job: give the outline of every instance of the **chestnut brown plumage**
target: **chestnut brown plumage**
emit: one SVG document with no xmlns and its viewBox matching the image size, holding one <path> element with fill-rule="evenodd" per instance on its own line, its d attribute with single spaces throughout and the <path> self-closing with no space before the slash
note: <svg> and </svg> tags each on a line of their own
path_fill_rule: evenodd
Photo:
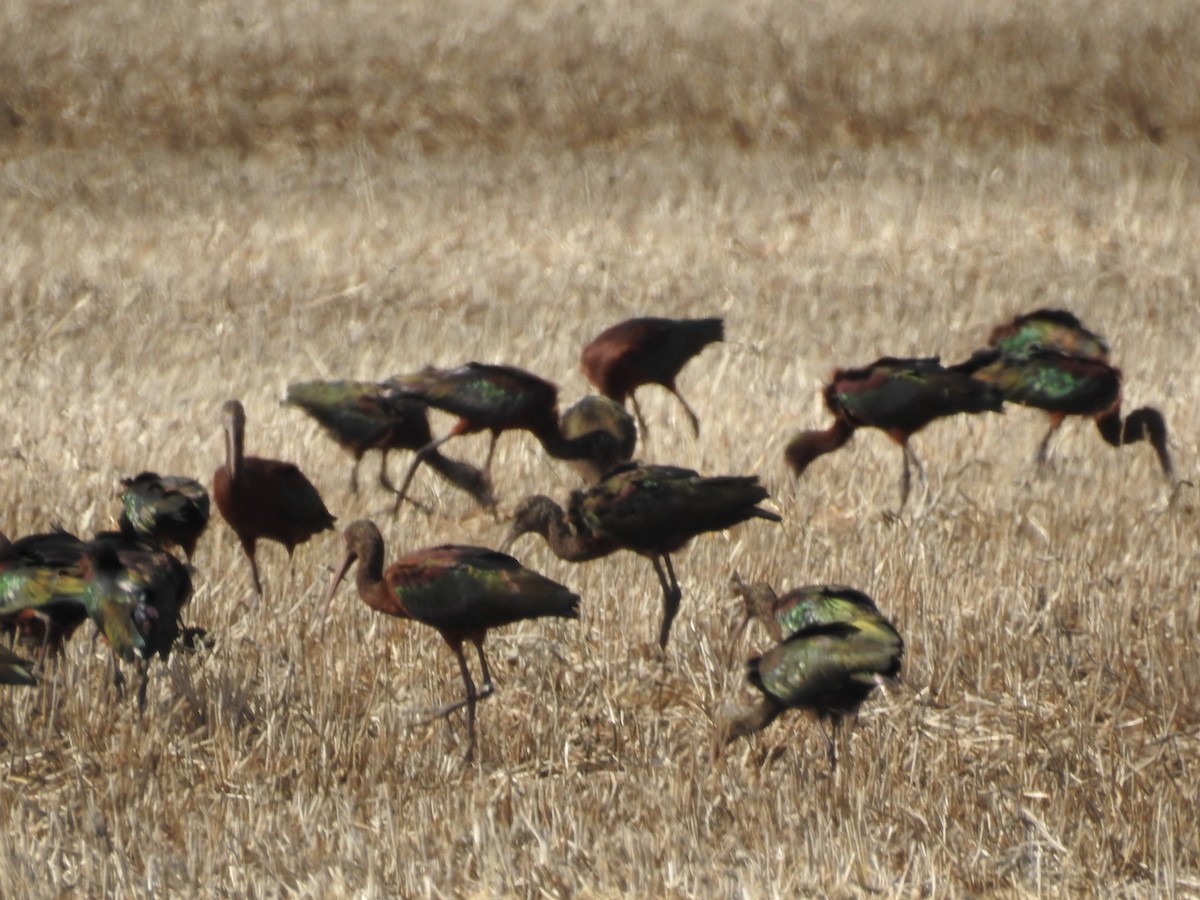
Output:
<svg viewBox="0 0 1200 900">
<path fill-rule="evenodd" d="M 490 629 L 526 619 L 549 617 L 577 619 L 579 597 L 567 588 L 524 567 L 511 557 L 486 548 L 460 545 L 436 546 L 406 554 L 384 570 L 384 542 L 376 524 L 366 519 L 348 525 L 343 534 L 347 553 L 331 580 L 326 599 L 327 607 L 350 566 L 359 562 L 356 584 L 360 597 L 370 608 L 385 614 L 421 622 L 437 630 L 456 655 L 465 686 L 465 699 L 438 709 L 436 716 L 443 716 L 465 706 L 468 720 L 468 745 L 465 758 L 472 760 L 476 740 L 475 709 L 477 701 L 493 694 L 494 686 L 482 645 Z M 467 640 L 475 645 L 483 681 L 482 689 L 477 691 L 469 671 L 462 647 Z"/>
<path fill-rule="evenodd" d="M 604 395 L 623 404 L 627 398 L 631 401 L 644 438 L 646 425 L 634 392 L 641 386 L 651 384 L 661 385 L 673 394 L 685 408 L 695 434 L 699 434 L 699 419 L 677 388 L 676 379 L 682 368 L 706 346 L 724 340 L 724 326 L 722 318 L 676 319 L 656 317 L 640 317 L 623 321 L 604 330 L 582 350 L 581 368 L 584 375 Z"/>
<path fill-rule="evenodd" d="M 213 478 L 213 496 L 219 511 L 235 533 L 250 563 L 255 591 L 260 597 L 263 592 L 256 560 L 256 542 L 261 539 L 275 540 L 285 546 L 290 559 L 296 546 L 307 541 L 316 533 L 333 529 L 335 518 L 326 508 L 317 490 L 293 462 L 244 456 L 245 412 L 239 400 L 229 400 L 223 406 L 222 411 L 226 442 L 226 463 L 215 471 Z"/>
</svg>

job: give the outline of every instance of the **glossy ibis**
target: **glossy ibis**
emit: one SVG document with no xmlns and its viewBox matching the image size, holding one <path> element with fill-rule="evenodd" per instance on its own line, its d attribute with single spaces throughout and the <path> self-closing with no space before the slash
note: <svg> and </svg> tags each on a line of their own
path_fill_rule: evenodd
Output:
<svg viewBox="0 0 1200 900">
<path fill-rule="evenodd" d="M 507 550 L 519 536 L 533 531 L 543 536 L 557 557 L 572 562 L 594 560 L 624 548 L 650 559 L 663 592 L 663 611 L 658 645 L 664 650 L 683 595 L 669 557 L 699 534 L 726 529 L 753 518 L 781 522 L 779 514 L 756 505 L 769 497 L 755 476 L 702 477 L 693 470 L 670 466 L 628 464 L 609 473 L 603 481 L 588 489 L 574 492 L 565 511 L 547 496 L 529 496 L 518 507 L 501 550 Z"/>
<path fill-rule="evenodd" d="M 758 706 L 723 723 L 725 744 L 766 727 L 788 708 L 809 709 L 816 714 L 824 732 L 824 720 L 830 720 L 835 739 L 843 718 L 854 715 L 880 681 L 898 677 L 904 649 L 902 637 L 864 593 L 841 588 L 810 588 L 787 601 L 789 612 L 786 626 L 779 619 L 780 606 L 770 605 L 769 627 L 784 635 L 783 640 L 763 655 L 752 658 L 747 663 L 748 680 L 763 694 Z M 830 767 L 836 768 L 836 741 L 825 733 Z"/>
<path fill-rule="evenodd" d="M 779 595 L 765 582 L 746 583 L 735 573 L 731 582 L 735 593 L 744 600 L 747 624 L 751 619 L 758 619 L 776 642 L 781 642 L 791 635 L 807 627 L 838 621 L 851 621 L 858 615 L 880 615 L 878 608 L 868 595 L 856 589 L 841 585 L 809 585 L 796 588 Z"/>
<path fill-rule="evenodd" d="M 651 384 L 661 385 L 673 394 L 683 406 L 690 420 L 695 434 L 700 434 L 698 417 L 677 389 L 676 378 L 682 368 L 705 347 L 724 338 L 724 326 L 722 318 L 680 319 L 641 317 L 623 321 L 604 330 L 582 350 L 581 368 L 584 375 L 603 394 L 623 404 L 628 397 L 632 402 L 639 425 L 645 435 L 646 425 L 634 392 L 639 386 Z"/>
<path fill-rule="evenodd" d="M 86 545 L 75 536 L 60 529 L 50 533 L 29 535 L 11 543 L 0 533 L 0 631 L 17 634 L 25 645 L 37 651 L 40 656 L 60 654 L 65 643 L 88 616 L 82 601 L 85 585 L 78 563 Z"/>
<path fill-rule="evenodd" d="M 924 469 L 909 443 L 911 436 L 936 419 L 960 413 L 1002 412 L 1002 392 L 972 378 L 970 374 L 943 367 L 937 358 L 898 358 L 884 357 L 863 368 L 836 370 L 831 381 L 824 389 L 825 404 L 836 420 L 829 429 L 800 432 L 790 440 L 785 451 L 785 458 L 798 477 L 816 458 L 844 446 L 858 427 L 872 427 L 883 431 L 902 447 L 904 465 L 901 483 L 901 509 L 907 500 L 911 483 L 910 460 L 924 479 Z"/>
<path fill-rule="evenodd" d="M 166 660 L 181 635 L 181 610 L 191 597 L 192 585 L 188 569 L 174 556 L 154 546 L 119 533 L 97 534 L 80 558 L 79 567 L 85 581 L 84 602 L 89 616 L 106 639 L 113 651 L 114 681 L 119 691 L 124 683 L 117 660 L 133 663 L 139 674 L 137 698 L 139 710 L 144 710 L 149 677 L 149 663 L 156 655 Z"/>
<path fill-rule="evenodd" d="M 370 608 L 385 614 L 417 621 L 437 629 L 456 656 L 465 686 L 465 699 L 437 709 L 436 718 L 466 706 L 469 738 L 465 757 L 468 762 L 473 758 L 476 737 L 475 712 L 476 702 L 493 694 L 494 686 L 482 645 L 489 629 L 522 620 L 544 617 L 578 619 L 579 596 L 563 586 L 521 566 L 513 557 L 482 547 L 447 545 L 419 550 L 401 557 L 384 570 L 384 540 L 374 522 L 360 519 L 345 529 L 346 556 L 330 582 L 326 602 L 327 608 L 349 567 L 358 560 L 357 586 L 360 597 Z M 475 645 L 484 684 L 478 692 L 471 676 L 462 647 L 467 640 Z"/>
<path fill-rule="evenodd" d="M 1045 410 L 1051 418 L 1050 426 L 1037 449 L 1036 460 L 1040 467 L 1047 463 L 1050 440 L 1068 416 L 1091 416 L 1102 438 L 1115 448 L 1145 440 L 1153 446 L 1166 479 L 1176 482 L 1168 445 L 1168 429 L 1160 411 L 1152 407 L 1140 407 L 1123 418 L 1121 412 L 1122 374 L 1108 362 L 1108 347 L 1101 338 L 1084 328 L 1077 318 L 1068 312 L 1039 310 L 997 328 L 991 336 L 991 348 L 977 351 L 970 360 L 954 367 L 1001 391 L 1006 401 Z"/>
<path fill-rule="evenodd" d="M 607 434 L 611 440 L 596 437 L 596 452 L 592 456 L 571 461 L 573 466 L 587 484 L 595 484 L 609 471 L 627 462 L 633 457 L 637 439 L 637 428 L 633 419 L 622 405 L 603 395 L 587 395 L 562 413 L 561 431 L 569 441 L 589 435 Z"/>
<path fill-rule="evenodd" d="M 148 539 L 167 550 L 176 545 L 181 548 L 190 563 L 197 543 L 207 526 L 210 516 L 210 498 L 204 487 L 196 480 L 181 476 L 161 476 L 153 472 L 142 472 L 136 476 L 123 480 L 122 504 L 123 510 L 119 525 L 123 533 Z"/>
<path fill-rule="evenodd" d="M 250 563 L 256 593 L 261 597 L 263 592 L 256 561 L 256 542 L 260 539 L 274 540 L 284 545 L 291 559 L 295 547 L 321 531 L 334 529 L 335 517 L 329 513 L 316 489 L 294 463 L 244 456 L 245 412 L 239 400 L 229 400 L 222 407 L 226 444 L 226 463 L 215 471 L 213 478 L 213 495 L 218 509 L 237 536 Z"/>
<path fill-rule="evenodd" d="M 9 685 L 35 685 L 38 681 L 32 672 L 32 663 L 17 655 L 7 648 L 0 646 L 0 684 Z"/>
<path fill-rule="evenodd" d="M 413 399 L 458 416 L 459 420 L 446 435 L 427 444 L 418 451 L 398 491 L 402 499 L 418 464 L 439 446 L 454 437 L 489 430 L 492 437 L 483 471 L 489 472 L 498 434 L 507 430 L 524 430 L 532 433 L 551 457 L 563 460 L 607 459 L 613 454 L 614 437 L 602 428 L 569 438 L 564 435 L 558 415 L 556 386 L 527 371 L 509 366 L 473 363 L 454 369 L 428 368 L 414 375 L 397 376 L 385 383 L 387 396 Z"/>
<path fill-rule="evenodd" d="M 1044 308 L 1017 316 L 1011 321 L 995 327 L 989 338 L 988 345 L 1010 356 L 1020 356 L 1035 348 L 1053 349 L 1069 355 L 1083 357 L 1107 362 L 1109 357 L 1109 346 L 1103 338 L 1086 328 L 1078 317 L 1066 310 Z"/>
<path fill-rule="evenodd" d="M 387 475 L 387 458 L 390 451 L 396 449 L 419 451 L 433 441 L 426 405 L 420 401 L 388 395 L 383 387 L 373 382 L 340 380 L 294 383 L 288 386 L 285 404 L 298 407 L 315 419 L 333 440 L 352 454 L 355 460 L 350 477 L 350 491 L 358 493 L 358 466 L 367 451 L 377 449 L 382 452 L 378 482 L 392 493 L 399 494 Z M 481 506 L 490 509 L 495 505 L 489 477 L 474 466 L 444 456 L 434 447 L 422 459 L 446 481 L 466 492 Z"/>
</svg>

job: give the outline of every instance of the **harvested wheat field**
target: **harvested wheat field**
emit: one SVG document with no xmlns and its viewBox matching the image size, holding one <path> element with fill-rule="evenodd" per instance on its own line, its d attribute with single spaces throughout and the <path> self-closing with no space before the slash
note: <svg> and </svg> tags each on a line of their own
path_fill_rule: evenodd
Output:
<svg viewBox="0 0 1200 900">
<path fill-rule="evenodd" d="M 0 441 L 0 528 L 13 537 L 61 525 L 85 536 L 115 523 L 118 479 L 149 468 L 210 481 L 224 458 L 221 403 L 244 402 L 248 453 L 298 462 L 343 526 L 367 516 L 382 528 L 387 556 L 444 542 L 499 546 L 518 500 L 535 492 L 565 499 L 578 477 L 524 433 L 500 437 L 493 468 L 500 521 L 424 469 L 398 516 L 367 459 L 358 496 L 347 489 L 351 459 L 298 410 L 279 406 L 288 382 L 319 378 L 372 379 L 473 360 L 519 365 L 558 383 L 564 407 L 588 391 L 578 352 L 601 329 L 631 315 L 724 316 L 726 337 L 684 368 L 679 386 L 704 423 L 695 438 L 681 406 L 659 387 L 638 392 L 651 429 L 638 457 L 715 474 L 759 474 L 783 523 L 754 521 L 698 538 L 674 557 L 685 598 L 665 656 L 654 654 L 661 594 L 649 562 L 628 552 L 579 565 L 558 560 L 536 536 L 515 544 L 516 557 L 582 596 L 580 621 L 542 619 L 495 630 L 487 642 L 498 691 L 480 706 L 477 760 L 465 765 L 465 718 L 418 724 L 416 711 L 462 696 L 456 660 L 433 629 L 372 613 L 344 583 L 326 615 L 321 601 L 344 544 L 328 530 L 295 551 L 261 543 L 262 603 L 234 534 L 216 514 L 197 551 L 189 623 L 208 629 L 212 647 L 153 665 L 145 714 L 112 690 L 109 651 L 84 628 L 31 687 L 0 687 L 0 896 L 397 896 L 1200 895 L 1200 517 L 1195 485 L 1172 491 L 1147 444 L 1111 449 L 1086 419 L 1068 419 L 1051 446 L 1048 471 L 1032 464 L 1047 416 L 1029 407 L 935 422 L 912 441 L 929 475 L 897 515 L 901 450 L 873 429 L 794 478 L 782 456 L 791 433 L 829 424 L 820 391 L 833 369 L 889 355 L 965 359 L 1000 322 L 1037 307 L 1069 308 L 1110 341 L 1128 409 L 1149 404 L 1163 411 L 1179 478 L 1197 482 L 1200 299 L 1200 18 L 1191 0 L 995 4 L 974 0 L 487 2 L 10 2 L 0 17 L 0 282 L 6 429 Z M 831 771 L 818 723 L 797 711 L 714 755 L 722 717 L 753 698 L 743 664 L 771 644 L 758 624 L 742 632 L 733 573 L 785 587 L 828 581 L 866 590 L 905 638 L 902 680 L 871 695 Z M 488 446 L 484 435 L 449 442 L 446 453 L 481 466 Z M 394 479 L 411 457 L 392 454 Z M 454 421 L 433 412 L 435 435 Z"/>
</svg>

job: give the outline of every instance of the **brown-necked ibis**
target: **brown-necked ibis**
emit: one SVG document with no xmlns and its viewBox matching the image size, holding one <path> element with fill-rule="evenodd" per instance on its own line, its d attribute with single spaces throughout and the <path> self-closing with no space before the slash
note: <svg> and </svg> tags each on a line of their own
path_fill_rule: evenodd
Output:
<svg viewBox="0 0 1200 900">
<path fill-rule="evenodd" d="M 316 533 L 333 529 L 335 518 L 326 508 L 317 490 L 294 463 L 262 458 L 244 456 L 245 411 L 238 400 L 228 400 L 222 408 L 226 445 L 226 463 L 215 471 L 213 478 L 213 496 L 220 512 L 237 536 L 250 563 L 256 593 L 261 596 L 263 592 L 256 561 L 256 544 L 259 539 L 275 540 L 285 546 L 290 560 L 296 546 L 307 541 Z"/>
<path fill-rule="evenodd" d="M 883 431 L 902 447 L 904 465 L 901 483 L 901 509 L 907 500 L 911 484 L 910 459 L 924 480 L 924 469 L 908 441 L 914 434 L 936 419 L 962 413 L 1002 412 L 1003 399 L 999 390 L 975 380 L 967 373 L 942 366 L 937 358 L 900 358 L 884 357 L 865 367 L 854 369 L 837 369 L 824 391 L 825 404 L 836 420 L 829 429 L 804 431 L 795 435 L 786 446 L 785 459 L 799 477 L 814 460 L 845 445 L 858 427 L 872 427 Z"/>
<path fill-rule="evenodd" d="M 722 318 L 676 319 L 656 317 L 640 317 L 623 321 L 604 330 L 582 350 L 581 368 L 584 375 L 603 394 L 623 404 L 629 397 L 644 437 L 646 425 L 634 392 L 639 386 L 651 384 L 661 385 L 673 394 L 684 407 L 695 433 L 699 435 L 699 419 L 677 388 L 676 379 L 681 369 L 706 346 L 724 340 L 724 326 Z"/>
<path fill-rule="evenodd" d="M 476 702 L 493 694 L 494 686 L 483 648 L 488 630 L 522 620 L 545 617 L 578 619 L 579 596 L 565 587 L 526 568 L 510 556 L 486 548 L 458 545 L 440 545 L 406 554 L 384 569 L 384 542 L 376 525 L 368 520 L 358 520 L 345 529 L 346 556 L 330 582 L 326 602 L 328 607 L 342 579 L 355 560 L 360 564 L 355 582 L 361 599 L 374 610 L 392 616 L 418 621 L 438 631 L 456 656 L 465 687 L 465 698 L 436 710 L 435 717 L 441 717 L 466 706 L 468 725 L 467 761 L 472 760 L 476 739 L 475 712 Z M 462 648 L 465 641 L 475 644 L 484 685 L 477 691 Z"/>
<path fill-rule="evenodd" d="M 628 464 L 609 473 L 603 481 L 588 489 L 574 492 L 565 511 L 549 497 L 539 495 L 525 498 L 514 513 L 512 525 L 501 549 L 506 550 L 520 535 L 532 532 L 542 535 L 558 558 L 573 562 L 593 560 L 625 548 L 650 559 L 663 592 L 663 609 L 658 646 L 664 650 L 683 595 L 669 557 L 699 534 L 726 529 L 753 518 L 781 522 L 779 514 L 757 505 L 770 496 L 754 476 L 703 477 L 694 471 L 674 466 Z"/>
</svg>

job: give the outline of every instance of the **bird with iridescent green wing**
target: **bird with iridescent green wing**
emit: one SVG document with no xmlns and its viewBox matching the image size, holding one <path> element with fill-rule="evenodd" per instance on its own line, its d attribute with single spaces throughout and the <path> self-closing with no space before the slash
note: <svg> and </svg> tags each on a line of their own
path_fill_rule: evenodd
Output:
<svg viewBox="0 0 1200 900">
<path fill-rule="evenodd" d="M 351 565 L 358 563 L 356 583 L 360 597 L 370 608 L 387 615 L 418 621 L 437 630 L 455 654 L 465 686 L 465 698 L 435 710 L 432 718 L 440 718 L 466 706 L 468 726 L 467 762 L 472 760 L 476 741 L 475 710 L 477 701 L 493 694 L 494 686 L 482 645 L 490 629 L 523 620 L 546 617 L 578 619 L 579 596 L 563 586 L 521 565 L 516 559 L 490 549 L 463 545 L 445 545 L 409 552 L 384 569 L 384 541 L 376 525 L 368 520 L 359 520 L 344 530 L 346 554 L 330 582 L 326 600 L 327 608 Z M 478 691 L 468 668 L 462 645 L 469 641 L 476 647 L 483 683 Z"/>
<path fill-rule="evenodd" d="M 1168 445 L 1168 429 L 1161 411 L 1148 405 L 1121 416 L 1122 372 L 1108 362 L 1108 346 L 1099 336 L 1085 328 L 1075 315 L 1061 310 L 1039 310 L 1019 317 L 994 329 L 987 348 L 976 352 L 970 359 L 951 368 L 1001 391 L 1006 401 L 1043 410 L 1050 416 L 1051 425 L 1037 448 L 1036 461 L 1040 467 L 1047 463 L 1050 441 L 1068 416 L 1092 417 L 1103 440 L 1114 448 L 1147 440 L 1154 449 L 1165 477 L 1174 484 L 1176 479 Z"/>
<path fill-rule="evenodd" d="M 298 407 L 319 423 L 328 435 L 355 458 L 350 478 L 351 493 L 358 493 L 358 469 L 364 454 L 377 448 L 382 453 L 378 480 L 384 488 L 399 496 L 387 473 L 387 457 L 391 450 L 421 450 L 433 441 L 426 404 L 418 400 L 389 395 L 385 388 L 374 382 L 336 380 L 290 383 L 283 404 Z M 495 504 L 489 477 L 475 466 L 444 456 L 435 446 L 421 460 L 449 483 L 469 494 L 481 506 L 490 510 Z"/>
<path fill-rule="evenodd" d="M 558 387 L 530 372 L 511 366 L 472 362 L 454 369 L 426 368 L 417 373 L 396 376 L 384 383 L 387 397 L 415 400 L 457 416 L 458 420 L 448 433 L 422 447 L 409 467 L 399 490 L 400 497 L 404 496 L 417 466 L 442 444 L 458 436 L 487 431 L 492 435 L 483 471 L 489 475 L 498 435 L 504 431 L 523 430 L 533 435 L 550 457 L 564 461 L 605 460 L 620 452 L 612 445 L 620 440 L 602 428 L 568 436 L 564 431 L 557 407 Z"/>
<path fill-rule="evenodd" d="M 211 507 L 209 494 L 197 480 L 182 476 L 161 476 L 154 472 L 145 471 L 133 477 L 124 479 L 121 499 L 123 511 L 119 523 L 121 530 L 128 535 L 147 539 L 167 550 L 179 545 L 190 563 L 197 543 L 209 523 Z"/>
<path fill-rule="evenodd" d="M 792 437 L 785 448 L 785 459 L 797 476 L 802 475 L 814 460 L 845 445 L 860 426 L 880 429 L 902 447 L 901 509 L 907 500 L 911 483 L 910 461 L 924 480 L 924 469 L 909 443 L 913 435 L 937 419 L 965 413 L 1001 412 L 1003 400 L 1000 391 L 963 373 L 942 366 L 937 358 L 900 358 L 884 357 L 861 369 L 837 369 L 823 392 L 826 407 L 834 417 L 834 423 L 828 429 L 803 431 Z"/>
<path fill-rule="evenodd" d="M 81 600 L 86 586 L 77 562 L 86 545 L 73 534 L 57 529 L 50 533 L 28 535 L 13 542 L 0 533 L 0 633 L 16 634 L 22 644 L 40 657 L 60 654 L 65 643 L 87 618 L 87 611 Z"/>
<path fill-rule="evenodd" d="M 898 677 L 904 650 L 903 639 L 868 596 L 852 589 L 822 587 L 804 588 L 773 599 L 756 587 L 744 595 L 757 616 L 767 612 L 768 628 L 784 635 L 783 640 L 762 655 L 751 658 L 747 664 L 748 681 L 762 694 L 759 704 L 730 717 L 720 724 L 724 744 L 763 729 L 789 708 L 808 709 L 816 715 L 826 739 L 830 766 L 837 767 L 836 739 L 844 719 L 853 716 L 879 683 Z M 830 721 L 832 737 L 824 728 L 825 721 Z"/>
<path fill-rule="evenodd" d="M 529 532 L 541 535 L 558 558 L 573 562 L 596 560 L 624 548 L 650 559 L 663 592 L 663 609 L 658 644 L 664 650 L 683 595 L 670 558 L 700 534 L 727 529 L 751 519 L 781 522 L 779 514 L 758 505 L 770 496 L 755 476 L 704 477 L 692 470 L 680 467 L 631 463 L 611 471 L 600 483 L 572 494 L 566 510 L 546 495 L 530 496 L 519 504 L 501 549 L 506 551 L 518 537 Z"/>
</svg>

